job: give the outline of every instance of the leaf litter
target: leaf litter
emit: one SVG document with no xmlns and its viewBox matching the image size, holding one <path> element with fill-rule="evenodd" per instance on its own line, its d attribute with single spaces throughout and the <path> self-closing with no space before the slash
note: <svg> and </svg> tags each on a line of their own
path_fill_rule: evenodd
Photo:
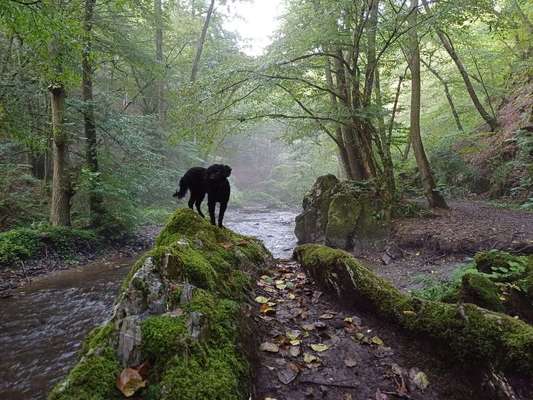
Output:
<svg viewBox="0 0 533 400">
<path fill-rule="evenodd" d="M 333 399 L 390 399 L 394 398 L 417 399 L 443 399 L 423 370 L 414 365 L 409 364 L 401 357 L 388 336 L 382 336 L 385 332 L 365 326 L 365 322 L 351 311 L 347 312 L 312 283 L 296 262 L 282 261 L 258 279 L 255 301 L 255 321 L 257 325 L 259 343 L 258 360 L 255 373 L 255 399 L 299 400 L 328 398 Z M 260 295 L 268 292 L 268 297 Z"/>
</svg>

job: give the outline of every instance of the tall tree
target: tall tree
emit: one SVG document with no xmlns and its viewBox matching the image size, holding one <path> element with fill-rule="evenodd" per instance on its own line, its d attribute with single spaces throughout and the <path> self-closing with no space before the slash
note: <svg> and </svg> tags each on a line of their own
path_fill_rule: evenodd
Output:
<svg viewBox="0 0 533 400">
<path fill-rule="evenodd" d="M 480 115 L 486 122 L 490 126 L 491 130 L 495 130 L 498 127 L 497 120 L 486 111 L 481 102 L 478 96 L 468 73 L 459 55 L 456 50 L 450 37 L 443 30 L 436 26 L 435 30 L 440 41 L 459 71 L 472 102 Z M 426 13 L 431 14 L 431 10 L 426 0 L 422 0 Z"/>
<path fill-rule="evenodd" d="M 92 33 L 96 0 L 85 0 L 84 15 L 83 19 L 84 41 L 82 53 L 82 92 L 84 129 L 86 141 L 86 162 L 87 168 L 90 173 L 89 182 L 89 205 L 91 224 L 96 227 L 102 223 L 102 217 L 104 213 L 103 204 L 103 199 L 100 190 L 100 182 L 97 151 L 97 137 L 94 110 L 93 85 L 93 75 L 94 71 L 92 58 Z"/>
<path fill-rule="evenodd" d="M 155 58 L 158 69 L 155 83 L 156 89 L 156 110 L 160 123 L 164 123 L 165 117 L 164 92 L 164 77 L 162 76 L 164 72 L 163 47 L 163 29 L 162 6 L 161 0 L 154 0 L 155 30 L 155 45 L 156 51 Z"/>
<path fill-rule="evenodd" d="M 447 208 L 447 204 L 441 194 L 437 191 L 432 172 L 425 151 L 421 137 L 420 128 L 420 109 L 421 87 L 420 64 L 420 54 L 417 30 L 418 0 L 411 0 L 411 8 L 409 17 L 409 66 L 411 73 L 411 99 L 410 122 L 410 138 L 418 168 L 420 173 L 424 192 L 430 206 L 437 208 Z"/>
<path fill-rule="evenodd" d="M 196 47 L 195 58 L 193 62 L 191 73 L 191 82 L 196 81 L 198 73 L 201 57 L 203 50 L 204 45 L 211 18 L 213 13 L 215 4 L 215 0 L 211 0 L 202 29 L 201 34 L 198 40 Z"/>
</svg>

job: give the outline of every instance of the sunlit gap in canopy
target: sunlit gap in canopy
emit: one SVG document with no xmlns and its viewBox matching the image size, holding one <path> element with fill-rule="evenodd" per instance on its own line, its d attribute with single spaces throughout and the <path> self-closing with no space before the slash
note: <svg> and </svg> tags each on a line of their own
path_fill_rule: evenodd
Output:
<svg viewBox="0 0 533 400">
<path fill-rule="evenodd" d="M 262 55 L 267 47 L 272 43 L 272 36 L 278 28 L 280 23 L 279 18 L 282 14 L 284 7 L 284 0 L 243 0 L 230 3 L 228 8 L 229 16 L 225 23 L 225 28 L 238 34 L 241 40 L 239 44 L 243 52 L 250 56 L 256 57 Z"/>
</svg>

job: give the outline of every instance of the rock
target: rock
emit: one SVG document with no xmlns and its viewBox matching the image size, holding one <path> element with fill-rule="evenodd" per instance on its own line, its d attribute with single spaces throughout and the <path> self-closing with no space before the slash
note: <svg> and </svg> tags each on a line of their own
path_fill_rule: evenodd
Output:
<svg viewBox="0 0 533 400">
<path fill-rule="evenodd" d="M 135 315 L 131 316 L 127 316 L 120 321 L 118 348 L 118 356 L 119 360 L 123 366 L 128 367 L 134 366 L 140 364 L 142 360 L 141 357 L 141 345 L 142 341 L 141 326 L 141 318 Z"/>
<path fill-rule="evenodd" d="M 376 239 L 385 238 L 388 228 L 379 217 L 384 213 L 374 187 L 368 184 L 354 181 L 340 181 L 332 175 L 326 175 L 318 178 L 313 187 L 306 195 L 303 202 L 303 212 L 296 219 L 295 233 L 300 243 L 320 242 L 332 247 L 347 249 L 364 247 Z"/>
<path fill-rule="evenodd" d="M 193 340 L 198 341 L 200 338 L 205 336 L 206 326 L 204 322 L 203 314 L 199 312 L 191 312 L 187 321 L 187 327 L 189 334 Z"/>
</svg>

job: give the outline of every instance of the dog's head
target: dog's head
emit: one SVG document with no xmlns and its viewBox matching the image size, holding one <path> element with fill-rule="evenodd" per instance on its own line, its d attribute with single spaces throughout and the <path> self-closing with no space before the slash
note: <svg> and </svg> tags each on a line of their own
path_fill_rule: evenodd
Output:
<svg viewBox="0 0 533 400">
<path fill-rule="evenodd" d="M 213 164 L 207 169 L 207 173 L 206 173 L 208 181 L 221 181 L 229 177 L 231 174 L 232 168 L 227 165 L 217 164 Z"/>
</svg>

